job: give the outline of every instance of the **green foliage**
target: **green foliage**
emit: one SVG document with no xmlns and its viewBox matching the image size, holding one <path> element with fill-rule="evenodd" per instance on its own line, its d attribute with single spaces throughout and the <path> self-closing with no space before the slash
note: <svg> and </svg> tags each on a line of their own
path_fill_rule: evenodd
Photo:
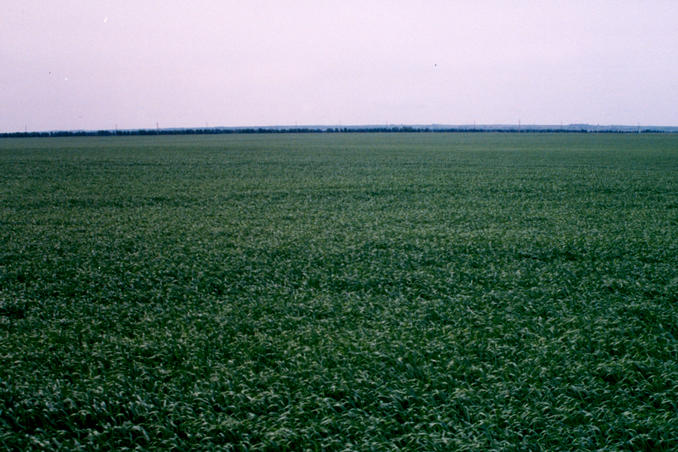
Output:
<svg viewBox="0 0 678 452">
<path fill-rule="evenodd" d="M 423 134 L 295 135 L 266 135 L 56 138 L 0 140 L 0 448 L 8 450 L 213 449 L 499 450 L 618 449 L 676 450 L 678 439 L 678 135 Z"/>
</svg>

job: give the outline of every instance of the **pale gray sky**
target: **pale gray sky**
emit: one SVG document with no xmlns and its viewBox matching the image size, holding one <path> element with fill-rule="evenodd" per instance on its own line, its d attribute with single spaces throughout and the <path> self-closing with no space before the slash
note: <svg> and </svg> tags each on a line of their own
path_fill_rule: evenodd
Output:
<svg viewBox="0 0 678 452">
<path fill-rule="evenodd" d="M 443 123 L 448 124 L 494 123 L 553 124 L 580 122 L 608 124 L 678 125 L 678 0 L 461 1 L 342 1 L 78 0 L 4 0 L 0 17 L 0 131 L 73 129 L 128 128 L 196 126 L 327 124 Z"/>
</svg>

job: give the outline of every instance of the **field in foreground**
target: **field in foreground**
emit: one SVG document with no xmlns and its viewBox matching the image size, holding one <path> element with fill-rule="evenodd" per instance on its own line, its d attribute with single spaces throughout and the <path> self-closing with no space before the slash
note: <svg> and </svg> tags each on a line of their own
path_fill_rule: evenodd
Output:
<svg viewBox="0 0 678 452">
<path fill-rule="evenodd" d="M 508 449 L 678 449 L 678 135 L 415 134 L 239 135 L 0 140 L 0 448 L 11 449 L 233 448 L 238 449 L 475 450 Z"/>
</svg>

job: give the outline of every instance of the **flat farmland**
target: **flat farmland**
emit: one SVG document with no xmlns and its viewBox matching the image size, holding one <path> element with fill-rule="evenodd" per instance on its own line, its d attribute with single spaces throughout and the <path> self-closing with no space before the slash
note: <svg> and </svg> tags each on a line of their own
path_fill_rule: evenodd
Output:
<svg viewBox="0 0 678 452">
<path fill-rule="evenodd" d="M 280 134 L 0 139 L 0 450 L 214 449 L 235 450 L 504 450 L 620 449 L 675 450 L 678 446 L 678 135 L 662 134 Z"/>
</svg>

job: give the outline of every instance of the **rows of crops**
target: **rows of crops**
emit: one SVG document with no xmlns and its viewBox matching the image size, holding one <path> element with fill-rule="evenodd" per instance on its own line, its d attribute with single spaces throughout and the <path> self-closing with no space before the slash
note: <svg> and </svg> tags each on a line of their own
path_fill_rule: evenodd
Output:
<svg viewBox="0 0 678 452">
<path fill-rule="evenodd" d="M 0 448 L 7 449 L 229 449 L 481 450 L 502 449 L 678 449 L 678 135 L 478 134 L 347 134 L 126 137 L 0 140 Z"/>
</svg>

